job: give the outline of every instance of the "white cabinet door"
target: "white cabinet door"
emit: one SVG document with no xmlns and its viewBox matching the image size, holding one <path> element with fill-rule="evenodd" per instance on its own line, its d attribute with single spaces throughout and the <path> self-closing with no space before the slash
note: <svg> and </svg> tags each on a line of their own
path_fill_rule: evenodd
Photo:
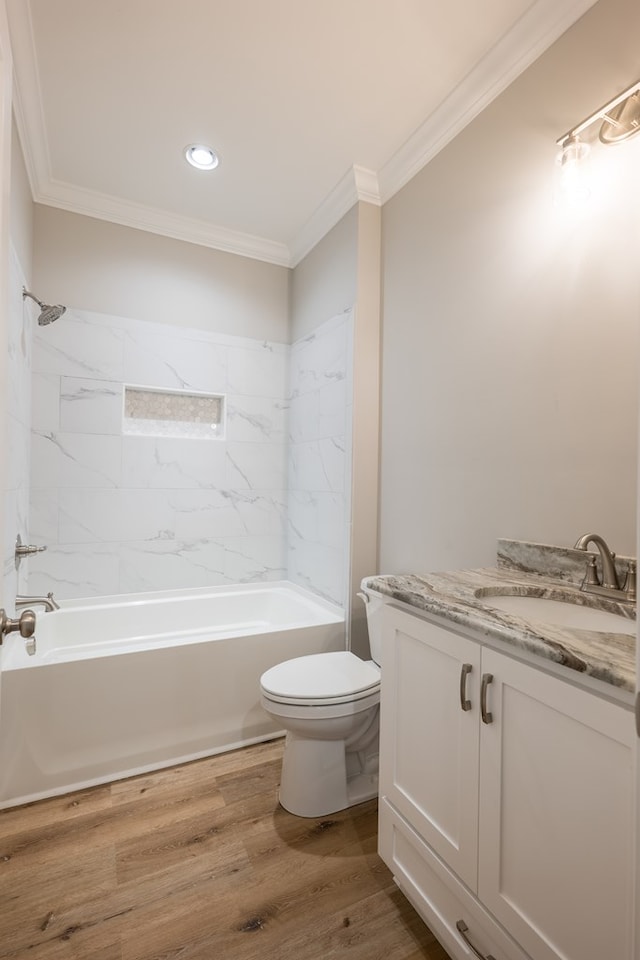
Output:
<svg viewBox="0 0 640 960">
<path fill-rule="evenodd" d="M 479 710 L 478 702 L 480 646 L 453 632 L 389 606 L 385 610 L 381 706 L 380 791 L 471 889 L 475 891 L 477 879 L 477 833 Z M 461 709 L 464 699 L 470 700 L 470 709 Z M 464 671 L 467 675 L 463 690 L 460 682 Z"/>
<path fill-rule="evenodd" d="M 482 658 L 482 672 L 494 676 L 486 695 L 493 722 L 481 724 L 480 752 L 479 873 L 478 893 L 482 902 L 535 960 L 630 960 L 633 917 L 632 884 L 633 727 L 628 710 L 485 648 Z"/>
</svg>

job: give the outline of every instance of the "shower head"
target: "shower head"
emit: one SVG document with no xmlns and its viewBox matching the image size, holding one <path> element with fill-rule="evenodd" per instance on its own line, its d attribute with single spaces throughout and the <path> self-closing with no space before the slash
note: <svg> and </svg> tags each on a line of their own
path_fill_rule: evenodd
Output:
<svg viewBox="0 0 640 960">
<path fill-rule="evenodd" d="M 47 325 L 55 321 L 64 314 L 66 307 L 62 305 L 51 305 L 44 303 L 23 287 L 23 293 L 22 291 L 23 300 L 28 297 L 39 305 L 41 312 L 37 320 L 38 324 L 42 326 Z"/>
<path fill-rule="evenodd" d="M 61 317 L 66 310 L 66 306 L 57 304 L 59 305 L 45 305 L 37 320 L 38 324 L 42 326 L 52 323 Z"/>
</svg>

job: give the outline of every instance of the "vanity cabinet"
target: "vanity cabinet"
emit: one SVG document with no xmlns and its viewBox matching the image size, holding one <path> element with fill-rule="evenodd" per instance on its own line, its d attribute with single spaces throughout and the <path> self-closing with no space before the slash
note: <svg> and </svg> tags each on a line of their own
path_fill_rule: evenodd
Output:
<svg viewBox="0 0 640 960">
<path fill-rule="evenodd" d="M 634 729 L 630 710 L 487 646 L 456 630 L 389 605 L 385 609 L 382 674 L 380 769 L 380 852 L 402 889 L 454 958 L 492 957 L 496 960 L 631 960 L 632 902 L 632 760 Z"/>
</svg>

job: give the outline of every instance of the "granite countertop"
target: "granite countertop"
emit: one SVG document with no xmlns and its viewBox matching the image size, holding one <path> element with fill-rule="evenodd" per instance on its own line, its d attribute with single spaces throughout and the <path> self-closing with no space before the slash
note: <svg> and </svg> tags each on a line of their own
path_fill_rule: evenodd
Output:
<svg viewBox="0 0 640 960">
<path fill-rule="evenodd" d="M 566 667 L 628 691 L 635 690 L 635 635 L 579 629 L 524 618 L 491 607 L 491 595 L 525 595 L 557 600 L 568 599 L 578 604 L 615 613 L 635 622 L 636 606 L 580 592 L 580 583 L 584 574 L 586 556 L 584 552 L 517 541 L 499 540 L 497 567 L 418 575 L 387 575 L 367 578 L 366 585 L 386 596 L 420 610 L 446 618 L 450 622 L 514 646 Z M 625 570 L 625 558 L 616 561 Z"/>
</svg>

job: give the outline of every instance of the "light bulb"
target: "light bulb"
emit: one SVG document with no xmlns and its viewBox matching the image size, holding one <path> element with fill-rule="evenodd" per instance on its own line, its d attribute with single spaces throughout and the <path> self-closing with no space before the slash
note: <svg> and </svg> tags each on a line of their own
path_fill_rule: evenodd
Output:
<svg viewBox="0 0 640 960">
<path fill-rule="evenodd" d="M 590 152 L 590 147 L 576 136 L 570 136 L 564 143 L 556 161 L 559 169 L 559 191 L 563 202 L 571 206 L 578 206 L 588 200 L 591 193 L 589 178 L 589 169 L 587 159 Z"/>
</svg>

